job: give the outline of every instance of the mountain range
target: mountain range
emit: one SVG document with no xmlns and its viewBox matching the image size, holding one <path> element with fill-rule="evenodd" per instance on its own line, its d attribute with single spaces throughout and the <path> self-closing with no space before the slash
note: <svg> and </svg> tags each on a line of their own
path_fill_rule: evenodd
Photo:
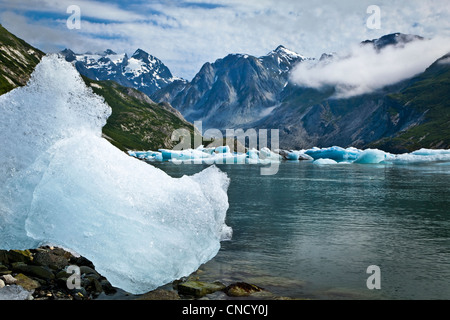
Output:
<svg viewBox="0 0 450 320">
<path fill-rule="evenodd" d="M 142 92 L 111 80 L 94 80 L 82 75 L 84 81 L 97 94 L 103 97 L 112 109 L 112 113 L 103 129 L 103 136 L 121 150 L 144 150 L 174 147 L 177 143 L 171 140 L 171 133 L 177 129 L 187 129 L 193 136 L 194 126 L 185 120 L 179 112 L 166 103 L 156 103 Z M 0 25 L 0 94 L 8 92 L 17 87 L 26 85 L 35 67 L 45 54 L 12 34 Z M 112 62 L 112 52 L 105 52 L 104 66 L 114 67 L 107 62 L 106 57 Z M 166 74 L 162 65 L 155 64 L 160 73 L 170 75 L 170 70 Z M 145 79 L 146 75 L 140 75 L 141 79 Z M 135 56 L 137 60 L 139 52 Z"/>
<path fill-rule="evenodd" d="M 173 83 L 151 95 L 152 99 L 170 103 L 184 115 L 188 121 L 203 120 L 203 129 L 216 128 L 223 130 L 228 129 L 280 129 L 280 147 L 284 149 L 299 149 L 334 146 L 366 148 L 377 147 L 387 151 L 401 153 L 415 150 L 419 148 L 450 148 L 450 110 L 449 106 L 450 90 L 450 65 L 447 56 L 440 58 L 425 71 L 411 78 L 369 93 L 343 98 L 336 98 L 336 87 L 330 86 L 318 89 L 297 85 L 290 81 L 290 74 L 297 64 L 313 61 L 282 46 L 262 57 L 239 54 L 231 54 L 213 63 L 206 63 L 190 83 Z M 393 46 L 402 47 L 411 42 L 425 40 L 420 36 L 395 33 L 377 39 L 362 41 L 360 46 L 372 46 L 378 53 Z M 336 58 L 334 54 L 323 54 L 320 60 L 331 64 Z"/>
<path fill-rule="evenodd" d="M 171 130 L 187 126 L 191 132 L 195 129 L 191 123 L 202 120 L 202 129 L 280 129 L 280 147 L 284 149 L 298 149 L 333 146 L 367 148 L 379 148 L 392 152 L 405 152 L 423 148 L 450 148 L 450 96 L 450 55 L 443 56 L 428 67 L 425 71 L 410 78 L 372 92 L 349 97 L 336 98 L 336 87 L 330 86 L 318 89 L 298 85 L 291 81 L 291 74 L 298 64 L 319 62 L 331 63 L 338 58 L 333 54 L 323 54 L 319 60 L 303 56 L 281 45 L 264 56 L 258 57 L 247 54 L 230 54 L 211 63 L 206 62 L 191 81 L 175 77 L 161 60 L 139 49 L 130 57 L 124 53 L 118 54 L 111 50 L 96 54 L 88 53 L 76 54 L 68 48 L 59 53 L 75 66 L 87 83 L 111 105 L 113 114 L 104 129 L 104 135 L 123 150 L 168 148 L 174 144 L 170 139 Z M 26 78 L 44 53 L 28 45 L 2 28 L 0 54 L 3 63 L 0 72 L 0 90 L 7 91 L 16 86 L 26 84 Z M 361 42 L 361 46 L 372 46 L 378 53 L 391 46 L 403 46 L 410 42 L 425 40 L 419 36 L 397 33 Z M 21 53 L 29 63 L 20 63 L 16 51 Z"/>
<path fill-rule="evenodd" d="M 101 53 L 94 53 L 75 54 L 71 49 L 65 49 L 59 53 L 65 57 L 66 61 L 71 62 L 82 75 L 94 80 L 111 80 L 123 86 L 136 89 L 148 95 L 150 95 L 175 81 L 184 81 L 173 76 L 168 67 L 157 58 L 140 49 L 136 50 L 130 58 L 126 53 L 118 54 L 110 49 L 108 49 Z"/>
</svg>

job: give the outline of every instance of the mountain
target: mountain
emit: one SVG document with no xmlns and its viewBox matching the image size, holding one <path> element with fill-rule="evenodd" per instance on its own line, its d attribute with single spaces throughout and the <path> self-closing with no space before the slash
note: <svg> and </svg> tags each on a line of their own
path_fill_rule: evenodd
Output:
<svg viewBox="0 0 450 320">
<path fill-rule="evenodd" d="M 189 83 L 175 82 L 150 96 L 153 100 L 167 102 L 182 113 L 187 120 L 192 122 L 198 120 L 203 121 L 203 128 L 217 128 L 221 129 L 245 126 L 259 120 L 271 112 L 280 100 L 280 95 L 288 81 L 289 71 L 298 63 L 307 59 L 306 58 L 280 45 L 278 48 L 264 56 L 259 57 L 243 54 L 231 54 L 212 63 L 205 63 L 197 75 Z"/>
<path fill-rule="evenodd" d="M 165 87 L 175 81 L 183 81 L 173 76 L 168 67 L 164 65 L 162 61 L 139 48 L 130 58 L 126 53 L 118 54 L 109 49 L 102 53 L 90 54 L 92 53 L 78 54 L 69 49 L 65 49 L 59 53 L 65 57 L 66 61 L 71 62 L 82 75 L 94 80 L 111 80 L 123 86 L 136 89 L 148 95 L 152 94 L 156 91 Z"/>
<path fill-rule="evenodd" d="M 44 53 L 8 32 L 4 27 L 0 25 L 0 95 L 5 93 L 19 86 L 24 86 L 27 82 L 32 72 L 44 54 Z"/>
<path fill-rule="evenodd" d="M 188 129 L 193 137 L 194 126 L 187 122 L 178 111 L 164 103 L 158 104 L 154 102 L 145 94 L 137 90 L 123 86 L 113 81 L 104 80 L 100 81 L 93 80 L 83 76 L 85 83 L 92 88 L 95 93 L 103 97 L 112 109 L 112 113 L 103 129 L 103 136 L 119 149 L 124 150 L 146 150 L 162 148 L 171 148 L 177 143 L 170 140 L 172 132 L 177 129 Z M 6 93 L 16 87 L 25 85 L 37 64 L 45 54 L 41 51 L 31 46 L 24 41 L 16 37 L 0 26 L 0 94 Z M 156 67 L 158 62 L 142 51 L 137 51 L 133 58 L 128 59 L 129 65 L 141 61 L 141 71 L 145 69 L 149 62 L 154 61 Z M 106 51 L 103 62 L 111 69 L 105 68 L 105 74 L 116 70 L 111 62 L 125 59 L 125 55 L 116 55 L 111 51 Z M 64 50 L 65 58 L 74 61 L 78 58 L 69 50 Z M 159 74 L 169 76 L 170 72 L 165 72 L 163 66 L 159 64 Z M 93 62 L 87 66 L 92 66 L 94 73 L 96 63 Z M 140 80 L 146 76 L 142 73 Z M 134 70 L 138 74 L 137 66 Z"/>
<path fill-rule="evenodd" d="M 280 147 L 284 149 L 298 149 L 335 146 L 364 148 L 371 147 L 378 147 L 390 152 L 406 152 L 421 148 L 450 148 L 450 105 L 449 101 L 450 83 L 450 65 L 448 56 L 442 57 L 423 73 L 411 78 L 370 93 L 348 98 L 336 98 L 336 88 L 330 86 L 319 89 L 297 86 L 289 81 L 290 72 L 297 63 L 305 63 L 305 58 L 281 46 L 265 56 L 258 58 L 247 55 L 230 55 L 211 64 L 206 63 L 190 83 L 173 83 L 150 96 L 156 101 L 168 101 L 190 121 L 203 120 L 203 129 L 214 128 L 222 130 L 229 129 L 280 129 Z M 380 38 L 361 42 L 362 46 L 369 45 L 379 52 L 390 46 L 402 47 L 411 42 L 424 40 L 421 36 L 393 33 Z M 322 55 L 319 61 L 327 64 L 332 63 L 340 57 L 335 53 Z"/>
<path fill-rule="evenodd" d="M 419 40 L 424 40 L 424 38 L 420 36 L 408 34 L 396 33 L 392 33 L 394 34 L 389 34 L 377 39 L 370 40 L 366 40 L 361 43 L 363 45 L 371 45 L 377 50 L 381 50 L 389 46 L 403 46 L 408 43 Z"/>
<path fill-rule="evenodd" d="M 399 132 L 392 136 L 387 137 L 373 143 L 372 146 L 382 148 L 387 150 L 391 149 L 404 150 L 415 150 L 423 147 L 430 148 L 450 148 L 450 54 L 447 54 L 435 62 L 422 74 L 410 80 L 405 88 L 397 93 L 393 93 L 388 97 L 393 100 L 393 105 L 398 105 L 415 111 L 418 119 L 417 123 Z M 395 112 L 390 115 L 396 120 L 399 117 Z"/>
<path fill-rule="evenodd" d="M 448 56 L 444 56 L 434 63 L 424 72 L 414 77 L 386 87 L 371 93 L 347 98 L 335 98 L 335 87 L 316 89 L 296 86 L 290 83 L 282 92 L 280 106 L 270 115 L 253 125 L 259 128 L 280 128 L 281 147 L 288 149 L 301 149 L 315 146 L 326 147 L 337 145 L 342 147 L 375 148 L 398 153 L 412 151 L 422 148 L 450 148 L 450 99 L 450 62 Z M 421 37 L 397 34 L 392 34 L 379 39 L 363 42 L 363 45 L 372 44 L 378 51 L 390 45 L 403 45 L 408 42 L 424 40 Z M 333 63 L 332 59 L 326 63 Z"/>
</svg>

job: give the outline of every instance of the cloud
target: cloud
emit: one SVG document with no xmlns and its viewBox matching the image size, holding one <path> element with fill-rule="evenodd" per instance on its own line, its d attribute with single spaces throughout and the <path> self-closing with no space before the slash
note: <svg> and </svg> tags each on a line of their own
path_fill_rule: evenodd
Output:
<svg viewBox="0 0 450 320">
<path fill-rule="evenodd" d="M 410 78 L 422 72 L 437 60 L 450 52 L 450 39 L 438 37 L 430 40 L 414 41 L 402 46 L 389 46 L 380 51 L 376 51 L 372 46 L 354 46 L 344 55 L 338 56 L 331 60 L 326 60 L 310 63 L 301 63 L 292 71 L 291 81 L 297 85 L 319 89 L 324 87 L 331 86 L 336 87 L 336 98 L 345 98 L 373 92 L 386 86 L 391 85 Z"/>
<path fill-rule="evenodd" d="M 323 52 L 342 51 L 352 43 L 357 43 L 363 40 L 378 38 L 386 34 L 395 32 L 410 33 L 431 37 L 441 34 L 450 36 L 450 4 L 448 0 L 412 0 L 400 3 L 388 0 L 376 0 L 381 9 L 381 30 L 371 30 L 366 27 L 367 8 L 374 0 L 343 0 L 338 2 L 323 0 L 306 1 L 278 0 L 117 0 L 0 0 L 0 12 L 12 12 L 25 18 L 26 22 L 19 24 L 9 18 L 6 26 L 4 15 L 0 15 L 0 20 L 10 31 L 23 37 L 27 42 L 36 43 L 33 32 L 24 28 L 39 30 L 51 29 L 52 32 L 37 35 L 42 49 L 71 47 L 79 52 L 102 50 L 98 46 L 128 53 L 140 48 L 156 56 L 169 66 L 173 74 L 191 80 L 205 62 L 212 62 L 230 53 L 244 53 L 256 56 L 261 56 L 282 45 L 305 56 L 318 58 Z M 81 7 L 82 29 L 68 33 L 64 19 L 68 18 L 67 7 L 73 4 Z"/>
<path fill-rule="evenodd" d="M 91 18 L 108 21 L 141 21 L 146 19 L 146 16 L 137 12 L 120 8 L 118 5 L 109 2 L 86 0 L 16 0 L 12 1 L 8 0 L 0 0 L 0 4 L 3 9 L 11 9 L 23 11 L 28 11 L 52 13 L 63 15 L 67 14 L 67 8 L 72 5 L 78 5 L 81 9 L 82 16 L 86 18 Z"/>
</svg>

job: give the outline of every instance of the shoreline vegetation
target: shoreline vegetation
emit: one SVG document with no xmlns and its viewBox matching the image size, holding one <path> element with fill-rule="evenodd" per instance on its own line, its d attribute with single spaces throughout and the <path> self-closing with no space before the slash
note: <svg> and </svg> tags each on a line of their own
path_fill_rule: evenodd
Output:
<svg viewBox="0 0 450 320">
<path fill-rule="evenodd" d="M 43 246 L 36 249 L 22 250 L 0 250 L 0 300 L 224 300 L 241 299 L 292 300 L 292 298 L 277 296 L 256 285 L 243 282 L 232 283 L 228 285 L 219 281 L 209 282 L 200 281 L 200 269 L 188 277 L 180 279 L 152 291 L 138 295 L 129 293 L 113 286 L 106 278 L 96 271 L 92 262 L 83 256 L 76 256 L 62 248 L 49 246 Z M 78 288 L 69 289 L 68 283 L 72 283 L 74 273 L 68 270 L 68 266 L 77 266 L 80 271 Z"/>
</svg>

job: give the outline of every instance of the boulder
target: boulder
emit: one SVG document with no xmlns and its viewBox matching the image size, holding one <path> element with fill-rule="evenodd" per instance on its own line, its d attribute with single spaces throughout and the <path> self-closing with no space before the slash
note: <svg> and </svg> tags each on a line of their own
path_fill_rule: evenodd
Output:
<svg viewBox="0 0 450 320">
<path fill-rule="evenodd" d="M 28 263 L 30 263 L 34 259 L 30 250 L 10 250 L 6 253 L 9 263 L 19 262 Z"/>
<path fill-rule="evenodd" d="M 7 255 L 7 251 L 5 250 L 0 250 L 0 264 L 7 265 L 9 264 L 9 261 Z"/>
<path fill-rule="evenodd" d="M 38 265 L 44 266 L 48 266 L 50 268 L 54 270 L 62 269 L 68 265 L 68 259 L 62 255 L 58 255 L 53 252 L 54 250 L 52 251 L 43 251 L 37 252 L 34 256 L 34 263 Z"/>
<path fill-rule="evenodd" d="M 4 275 L 0 277 L 5 283 L 5 284 L 10 285 L 15 284 L 17 281 L 18 280 L 9 274 L 5 274 L 7 275 Z"/>
<path fill-rule="evenodd" d="M 50 280 L 55 279 L 55 276 L 51 270 L 47 267 L 31 265 L 28 265 L 24 263 L 20 262 L 17 262 L 12 264 L 12 268 L 14 272 L 25 273 L 23 274 L 29 275 L 45 280 Z"/>
<path fill-rule="evenodd" d="M 233 284 L 225 288 L 224 292 L 229 296 L 232 297 L 247 297 L 257 292 L 260 292 L 264 290 L 264 289 L 252 284 L 250 284 L 243 282 L 240 282 Z"/>
<path fill-rule="evenodd" d="M 146 293 L 137 298 L 137 300 L 147 300 L 147 301 L 151 300 L 155 300 L 159 301 L 164 300 L 180 300 L 180 296 L 174 291 L 169 290 L 157 289 L 157 290 Z"/>
<path fill-rule="evenodd" d="M 0 276 L 10 274 L 11 272 L 8 268 L 8 267 L 0 263 Z"/>
<path fill-rule="evenodd" d="M 40 283 L 32 279 L 21 273 L 15 276 L 17 286 L 18 285 L 19 285 L 28 291 L 32 291 L 40 287 L 41 286 Z"/>
<path fill-rule="evenodd" d="M 189 295 L 199 298 L 217 291 L 220 291 L 226 288 L 226 286 L 219 282 L 208 283 L 199 281 L 188 281 L 183 283 L 178 284 L 178 291 L 180 294 Z"/>
</svg>

